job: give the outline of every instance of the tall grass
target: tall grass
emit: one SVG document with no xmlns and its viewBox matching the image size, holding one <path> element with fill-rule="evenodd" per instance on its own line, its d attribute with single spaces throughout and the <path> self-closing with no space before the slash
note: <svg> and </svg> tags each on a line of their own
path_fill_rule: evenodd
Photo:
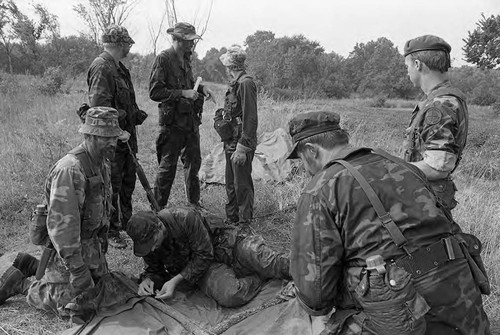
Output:
<svg viewBox="0 0 500 335">
<path fill-rule="evenodd" d="M 45 97 L 36 91 L 30 77 L 18 76 L 7 87 L 4 80 L 0 85 L 0 253 L 30 249 L 27 234 L 27 226 L 33 206 L 42 200 L 44 179 L 51 165 L 83 139 L 78 132 L 79 120 L 75 112 L 79 105 L 86 100 L 83 77 L 67 84 L 75 89 L 71 93 Z M 500 274 L 500 192 L 499 183 L 500 156 L 499 119 L 491 109 L 471 106 L 470 111 L 470 129 L 469 142 L 459 169 L 455 173 L 455 179 L 459 190 L 457 196 L 460 205 L 454 210 L 454 216 L 463 229 L 477 235 L 484 243 L 484 258 L 493 286 L 493 294 L 484 300 L 490 319 L 497 320 L 500 316 L 500 305 L 497 279 Z M 412 102 L 386 100 L 385 105 L 394 108 L 372 108 L 372 101 L 359 99 L 325 100 L 274 100 L 262 90 L 258 96 L 259 116 L 259 135 L 280 127 L 286 129 L 288 120 L 301 111 L 325 109 L 340 113 L 342 126 L 349 131 L 352 143 L 358 146 L 379 147 L 401 157 L 404 132 L 410 117 Z M 277 248 L 288 249 L 294 213 L 294 205 L 309 177 L 298 168 L 292 177 L 285 182 L 268 184 L 256 183 L 255 215 L 256 219 L 255 228 L 269 243 Z M 50 334 L 70 326 L 66 321 L 52 318 L 52 326 L 46 321 L 47 315 L 30 308 L 19 298 L 7 303 L 10 308 L 0 307 L 0 325 L 11 334 L 31 333 Z M 150 115 L 143 125 L 138 127 L 139 143 L 139 159 L 152 185 L 157 165 L 155 147 L 158 117 L 156 104 L 149 99 L 146 89 L 138 89 L 137 94 L 138 105 Z M 215 110 L 223 105 L 225 85 L 209 84 L 216 93 L 217 105 L 207 101 L 204 111 L 203 122 L 200 128 L 202 155 L 206 156 L 220 141 L 213 128 L 213 115 Z M 140 262 L 133 257 L 130 247 L 123 251 L 111 250 L 109 258 L 111 268 L 123 270 L 132 275 L 141 272 Z M 224 187 L 220 185 L 202 185 L 202 203 L 209 209 L 222 215 L 226 198 Z M 185 204 L 185 196 L 181 166 L 171 194 L 171 205 Z M 138 182 L 134 196 L 134 210 L 149 209 L 145 194 Z M 33 322 L 27 323 L 13 318 L 6 322 L 13 309 L 18 313 L 29 314 Z"/>
</svg>

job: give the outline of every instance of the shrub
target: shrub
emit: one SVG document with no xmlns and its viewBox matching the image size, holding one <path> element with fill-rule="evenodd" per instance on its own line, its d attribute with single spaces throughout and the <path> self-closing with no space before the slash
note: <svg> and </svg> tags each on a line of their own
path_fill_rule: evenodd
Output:
<svg viewBox="0 0 500 335">
<path fill-rule="evenodd" d="M 44 73 L 42 77 L 40 82 L 36 85 L 37 90 L 44 95 L 52 96 L 60 92 L 61 92 L 61 88 L 66 81 L 65 76 L 60 66 L 56 67 L 49 67 Z"/>
<path fill-rule="evenodd" d="M 386 106 L 386 104 L 387 98 L 379 95 L 379 96 L 369 100 L 368 101 L 367 103 L 368 107 L 381 108 L 387 107 Z"/>
</svg>

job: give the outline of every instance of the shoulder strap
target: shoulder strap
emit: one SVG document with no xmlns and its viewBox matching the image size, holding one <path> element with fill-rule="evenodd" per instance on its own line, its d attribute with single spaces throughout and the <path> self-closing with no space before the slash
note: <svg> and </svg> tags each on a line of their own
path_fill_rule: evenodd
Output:
<svg viewBox="0 0 500 335">
<path fill-rule="evenodd" d="M 334 161 L 344 166 L 353 176 L 357 180 L 376 212 L 382 224 L 388 231 L 391 237 L 395 243 L 399 248 L 403 248 L 408 241 L 406 239 L 403 235 L 401 231 L 397 226 L 390 215 L 385 209 L 381 201 L 367 181 L 356 168 L 346 161 L 342 160 L 336 160 Z"/>
</svg>

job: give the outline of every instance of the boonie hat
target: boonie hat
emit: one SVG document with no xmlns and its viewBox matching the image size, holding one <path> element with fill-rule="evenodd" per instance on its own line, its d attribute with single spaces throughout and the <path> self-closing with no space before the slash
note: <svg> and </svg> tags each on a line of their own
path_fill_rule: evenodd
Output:
<svg viewBox="0 0 500 335">
<path fill-rule="evenodd" d="M 101 41 L 104 43 L 126 43 L 135 44 L 134 40 L 130 37 L 128 32 L 127 29 L 121 26 L 117 25 L 109 25 L 105 30 L 102 36 L 101 37 Z"/>
<path fill-rule="evenodd" d="M 410 40 L 405 43 L 404 50 L 404 55 L 405 57 L 410 54 L 420 51 L 435 50 L 439 51 L 443 51 L 450 54 L 451 47 L 448 43 L 441 38 L 437 36 L 431 35 L 423 35 Z"/>
<path fill-rule="evenodd" d="M 85 118 L 85 122 L 81 125 L 79 131 L 80 133 L 94 135 L 104 137 L 116 137 L 121 136 L 123 132 L 119 125 L 118 117 L 118 113 L 116 109 L 109 107 L 105 107 L 99 106 L 97 107 L 92 107 L 87 110 Z"/>
<path fill-rule="evenodd" d="M 219 58 L 222 64 L 227 67 L 231 66 L 238 70 L 243 70 L 245 67 L 246 53 L 241 46 L 237 45 L 233 45 L 227 49 L 226 53 L 222 54 Z"/>
<path fill-rule="evenodd" d="M 289 133 L 292 138 L 293 146 L 290 153 L 286 159 L 290 159 L 299 158 L 297 154 L 296 149 L 298 142 L 314 135 L 330 131 L 339 130 L 341 129 L 339 124 L 340 120 L 340 116 L 336 113 L 328 111 L 313 111 L 311 112 L 306 112 L 298 114 L 289 121 Z"/>
<path fill-rule="evenodd" d="M 133 241 L 134 245 L 134 254 L 139 257 L 144 257 L 150 253 L 155 241 L 155 237 L 161 226 L 159 220 L 153 212 L 147 211 L 140 211 L 131 216 L 126 228 L 126 231 Z"/>
<path fill-rule="evenodd" d="M 173 25 L 175 26 L 167 29 L 167 33 L 181 39 L 186 40 L 190 40 L 201 39 L 201 36 L 197 35 L 194 26 L 188 23 L 184 22 L 180 22 Z"/>
</svg>

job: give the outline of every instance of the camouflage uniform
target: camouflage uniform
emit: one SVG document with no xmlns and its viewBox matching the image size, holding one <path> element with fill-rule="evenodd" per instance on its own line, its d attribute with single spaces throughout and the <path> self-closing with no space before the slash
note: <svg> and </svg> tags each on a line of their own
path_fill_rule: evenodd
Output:
<svg viewBox="0 0 500 335">
<path fill-rule="evenodd" d="M 230 83 L 225 98 L 224 112 L 231 116 L 235 127 L 232 139 L 224 142 L 224 148 L 226 161 L 225 174 L 226 191 L 228 199 L 226 206 L 226 215 L 229 220 L 233 222 L 249 222 L 253 219 L 254 187 L 252 177 L 252 163 L 257 143 L 257 136 L 256 134 L 258 125 L 257 106 L 257 89 L 252 77 L 248 76 L 244 70 L 240 76 Z M 232 162 L 231 157 L 236 149 L 238 143 L 248 149 L 246 153 L 246 160 L 243 165 L 239 165 Z"/>
<path fill-rule="evenodd" d="M 111 222 L 110 234 L 117 235 L 132 215 L 132 195 L 135 187 L 136 179 L 135 165 L 128 147 L 129 144 L 134 154 L 138 152 L 136 125 L 142 124 L 148 115 L 138 108 L 129 70 L 120 62 L 116 62 L 110 53 L 103 51 L 92 63 L 88 71 L 87 78 L 89 102 L 90 106 L 103 106 L 112 107 L 118 110 L 120 127 L 131 134 L 128 142 L 119 142 L 116 151 L 115 156 L 111 164 L 111 181 L 113 188 L 113 207 L 117 209 L 113 214 Z M 103 36 L 103 42 L 112 43 L 134 43 L 124 28 L 117 26 L 110 26 Z"/>
<path fill-rule="evenodd" d="M 27 300 L 30 305 L 48 311 L 52 311 L 64 316 L 68 314 L 67 306 L 74 298 L 94 287 L 101 277 L 109 272 L 105 256 L 107 249 L 107 235 L 111 210 L 111 187 L 109 161 L 102 159 L 101 163 L 96 163 L 97 157 L 93 157 L 88 148 L 88 141 L 74 149 L 55 164 L 49 173 L 45 183 L 45 193 L 48 210 L 46 223 L 48 235 L 57 255 L 50 259 L 42 279 L 33 282 L 27 294 Z M 117 137 L 123 132 L 119 129 L 116 109 L 102 107 L 92 108 L 87 112 L 86 120 L 80 129 L 81 133 L 105 137 Z"/>
<path fill-rule="evenodd" d="M 167 205 L 172 185 L 175 178 L 178 160 L 180 155 L 184 166 L 184 175 L 187 197 L 190 203 L 197 204 L 200 199 L 200 188 L 198 174 L 201 164 L 201 157 L 199 127 L 201 123 L 201 118 L 203 103 L 203 85 L 198 86 L 199 98 L 195 101 L 182 97 L 182 90 L 193 89 L 194 85 L 190 56 L 186 54 L 183 65 L 178 58 L 176 52 L 173 48 L 162 51 L 156 58 L 150 76 L 149 96 L 154 101 L 159 102 L 159 121 L 160 131 L 156 143 L 157 157 L 159 165 L 154 188 L 155 196 L 161 208 Z"/>
<path fill-rule="evenodd" d="M 272 278 L 289 278 L 289 262 L 288 255 L 276 252 L 267 247 L 260 236 L 250 236 L 239 234 L 233 229 L 225 228 L 221 219 L 204 217 L 197 211 L 190 208 L 177 207 L 163 210 L 158 214 L 162 223 L 166 228 L 166 233 L 160 246 L 152 252 L 143 257 L 145 266 L 140 278 L 150 278 L 155 284 L 155 288 L 160 289 L 165 282 L 179 273 L 191 285 L 198 284 L 202 290 L 222 304 L 227 306 L 230 300 L 238 299 L 238 304 L 245 303 L 256 295 L 259 291 L 262 280 Z M 136 215 L 133 215 L 127 231 L 134 241 L 134 246 L 138 241 L 137 236 L 144 235 L 140 232 L 133 232 Z M 149 229 L 156 229 L 153 221 Z M 219 290 L 219 285 L 223 285 L 225 290 Z"/>
<path fill-rule="evenodd" d="M 336 310 L 331 323 L 327 324 L 328 334 L 368 334 L 367 326 L 369 320 L 359 306 L 363 297 L 359 294 L 367 258 L 378 253 L 385 260 L 398 260 L 406 256 L 405 251 L 397 246 L 382 224 L 370 201 L 353 176 L 339 164 L 328 164 L 316 174 L 304 190 L 298 202 L 297 213 L 292 235 L 291 273 L 297 289 L 298 300 L 311 315 L 326 315 L 334 306 Z M 419 249 L 429 247 L 441 239 L 451 237 L 451 223 L 442 210 L 437 207 L 435 195 L 420 181 L 426 177 L 415 167 L 410 165 L 404 166 L 374 154 L 369 149 L 354 149 L 347 147 L 337 158 L 350 162 L 369 183 L 396 224 L 408 241 L 406 247 L 408 252 L 413 253 Z M 412 280 L 415 288 L 425 299 L 431 310 L 424 316 L 427 323 L 426 334 L 489 334 L 489 322 L 483 309 L 481 294 L 473 279 L 467 263 L 463 256 L 449 260 Z M 408 308 L 412 313 L 405 315 L 410 325 L 415 321 L 413 313 L 418 312 L 418 306 L 409 304 Z M 393 322 L 402 321 L 387 319 L 387 327 Z M 381 310 L 389 308 L 387 304 Z"/>
<path fill-rule="evenodd" d="M 461 91 L 451 86 L 450 81 L 445 81 L 432 89 L 424 100 L 417 105 L 412 114 L 410 124 L 406 131 L 405 160 L 409 162 L 417 162 L 423 160 L 434 169 L 441 171 L 454 171 L 458 165 L 467 140 L 468 124 L 468 113 L 465 96 Z M 444 179 L 430 182 L 434 191 L 446 208 L 453 209 L 457 203 L 454 198 L 456 187 L 451 178 L 448 177 Z"/>
</svg>

